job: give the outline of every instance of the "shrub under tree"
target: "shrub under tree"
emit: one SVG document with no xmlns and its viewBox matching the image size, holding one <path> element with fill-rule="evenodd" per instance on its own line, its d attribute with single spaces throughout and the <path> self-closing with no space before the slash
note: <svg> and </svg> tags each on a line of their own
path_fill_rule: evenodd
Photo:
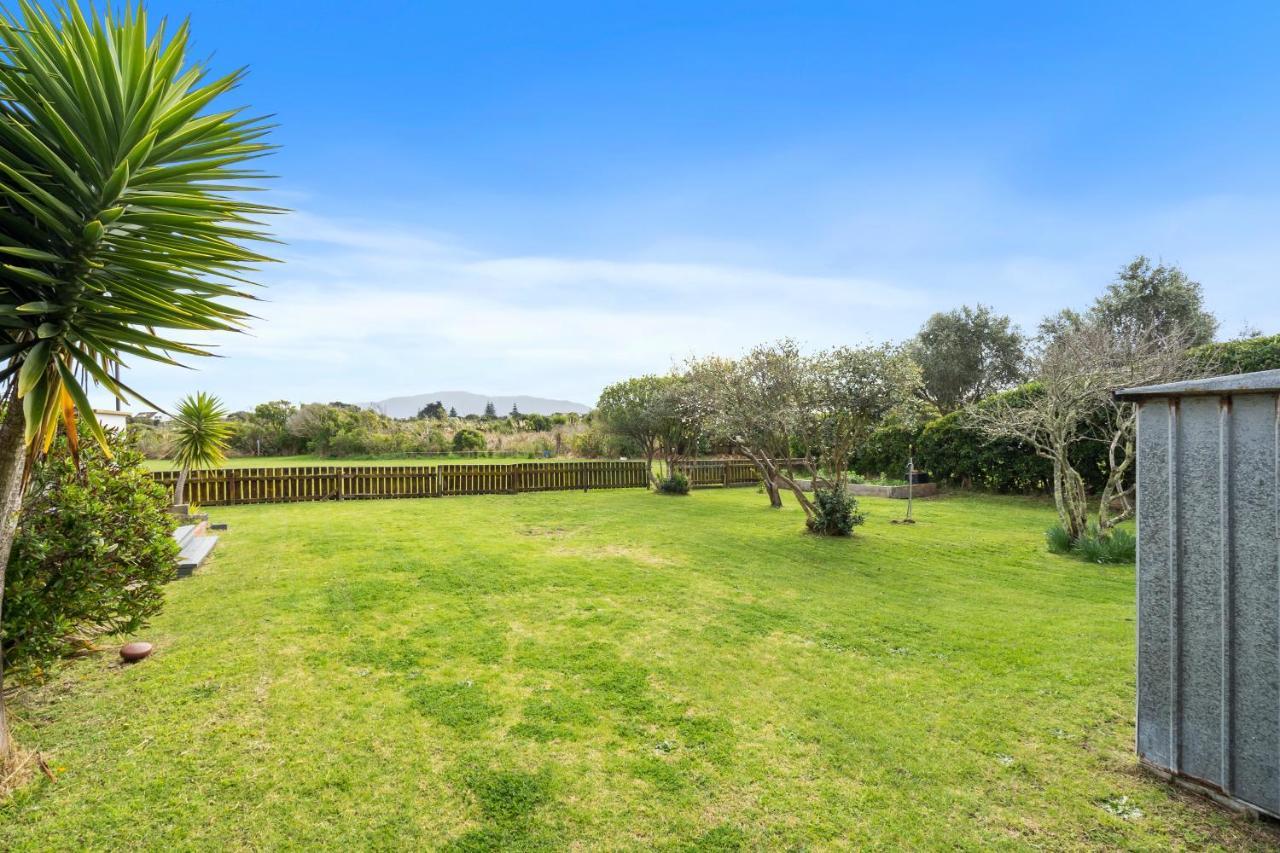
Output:
<svg viewBox="0 0 1280 853">
<path fill-rule="evenodd" d="M 60 659 L 91 644 L 97 635 L 136 632 L 161 608 L 163 600 L 162 585 L 174 576 L 178 547 L 171 535 L 174 525 L 165 488 L 151 478 L 131 440 L 110 435 L 111 460 L 95 444 L 80 448 L 81 470 L 77 470 L 63 436 L 56 441 L 49 455 L 35 465 L 5 578 L 5 603 L 0 638 L 8 671 L 27 679 L 38 678 Z"/>
</svg>

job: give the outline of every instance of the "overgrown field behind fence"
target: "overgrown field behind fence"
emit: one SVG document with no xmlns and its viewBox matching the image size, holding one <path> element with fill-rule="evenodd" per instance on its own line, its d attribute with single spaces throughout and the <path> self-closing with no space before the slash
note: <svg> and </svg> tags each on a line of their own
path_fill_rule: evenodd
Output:
<svg viewBox="0 0 1280 853">
<path fill-rule="evenodd" d="M 187 483 L 186 501 L 203 506 L 219 506 L 286 502 L 437 497 L 464 495 L 647 487 L 649 479 L 645 461 L 519 462 L 511 465 L 465 464 L 386 466 L 321 466 L 224 469 L 192 472 Z M 680 467 L 696 488 L 746 486 L 759 482 L 752 463 L 736 460 L 684 462 Z M 151 475 L 172 491 L 180 474 L 175 471 L 162 471 Z"/>
</svg>

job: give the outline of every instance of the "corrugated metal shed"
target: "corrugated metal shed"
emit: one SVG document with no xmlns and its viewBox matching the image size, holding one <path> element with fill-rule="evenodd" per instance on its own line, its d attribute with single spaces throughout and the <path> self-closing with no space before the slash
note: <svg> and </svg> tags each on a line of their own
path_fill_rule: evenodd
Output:
<svg viewBox="0 0 1280 853">
<path fill-rule="evenodd" d="M 1279 370 L 1128 389 L 1116 395 L 1138 403 L 1138 658 L 1137 749 L 1144 762 L 1254 809 L 1280 817 L 1280 374 Z"/>
</svg>

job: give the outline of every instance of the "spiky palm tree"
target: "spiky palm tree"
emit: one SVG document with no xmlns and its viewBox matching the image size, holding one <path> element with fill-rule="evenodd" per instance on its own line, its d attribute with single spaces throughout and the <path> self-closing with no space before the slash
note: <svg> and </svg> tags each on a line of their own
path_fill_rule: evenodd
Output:
<svg viewBox="0 0 1280 853">
<path fill-rule="evenodd" d="M 7 408 L 0 429 L 0 596 L 28 467 L 35 456 L 47 448 L 61 423 L 74 452 L 78 447 L 77 418 L 99 443 L 106 440 L 86 395 L 92 383 L 114 396 L 151 402 L 117 377 L 119 368 L 129 357 L 176 364 L 179 357 L 210 354 L 190 334 L 241 329 L 250 315 L 222 300 L 247 297 L 245 275 L 264 257 L 244 247 L 247 241 L 270 239 L 253 217 L 275 210 L 243 198 L 261 175 L 244 164 L 270 150 L 262 140 L 270 126 L 237 110 L 213 111 L 210 105 L 242 79 L 242 70 L 211 80 L 205 67 L 187 62 L 188 26 L 184 23 L 167 35 L 164 22 L 152 30 L 142 6 L 86 15 L 75 0 L 52 12 L 28 0 L 19 0 L 17 16 L 0 10 L 0 376 Z M 12 749 L 0 702 L 0 762 Z"/>
<path fill-rule="evenodd" d="M 174 418 L 174 448 L 173 461 L 179 466 L 180 472 L 175 488 L 174 505 L 184 505 L 186 485 L 191 471 L 217 468 L 225 463 L 227 443 L 232 431 L 232 424 L 226 420 L 227 413 L 219 399 L 202 391 L 184 398 L 178 404 Z"/>
</svg>

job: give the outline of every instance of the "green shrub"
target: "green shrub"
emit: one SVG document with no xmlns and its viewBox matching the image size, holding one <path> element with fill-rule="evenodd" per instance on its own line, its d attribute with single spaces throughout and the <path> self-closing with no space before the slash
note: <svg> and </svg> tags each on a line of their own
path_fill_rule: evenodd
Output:
<svg viewBox="0 0 1280 853">
<path fill-rule="evenodd" d="M 1208 344 L 1192 349 L 1191 354 L 1203 369 L 1214 374 L 1236 374 L 1276 369 L 1280 369 L 1280 335 L 1274 335 Z"/>
<path fill-rule="evenodd" d="M 129 439 L 112 436 L 113 459 L 108 461 L 100 449 L 81 442 L 81 471 L 76 469 L 60 436 L 49 455 L 35 465 L 5 580 L 5 599 L 0 634 L 6 665 L 17 678 L 37 679 L 60 658 L 87 645 L 96 634 L 134 633 L 162 608 L 162 584 L 174 576 L 178 547 L 171 536 L 175 521 L 167 511 L 169 500 L 166 490 L 151 479 L 142 466 L 143 457 Z"/>
<path fill-rule="evenodd" d="M 1067 554 L 1071 552 L 1073 544 L 1071 537 L 1061 524 L 1055 524 L 1046 530 L 1045 535 L 1047 547 L 1051 553 L 1060 554 Z"/>
<path fill-rule="evenodd" d="M 687 495 L 690 491 L 690 482 L 687 476 L 679 472 L 675 472 L 671 476 L 660 481 L 657 488 L 658 492 L 665 494 L 678 495 Z"/>
<path fill-rule="evenodd" d="M 866 515 L 859 511 L 856 499 L 845 488 L 836 488 L 827 490 L 819 489 L 814 494 L 816 513 L 814 517 L 807 520 L 806 524 L 811 532 L 821 535 L 836 536 L 851 536 L 854 526 L 865 523 Z"/>
<path fill-rule="evenodd" d="M 875 430 L 868 439 L 857 450 L 850 461 L 851 471 L 868 478 L 874 478 L 880 475 L 903 477 L 914 445 L 919 445 L 921 431 L 920 427 L 909 427 L 896 423 L 888 423 Z M 917 467 L 923 467 L 917 458 Z"/>
<path fill-rule="evenodd" d="M 1132 533 L 1123 529 L 1116 529 L 1107 534 L 1101 534 L 1095 529 L 1091 529 L 1077 540 L 1072 548 L 1084 561 L 1101 564 L 1130 564 L 1136 561 L 1136 540 Z"/>
<path fill-rule="evenodd" d="M 481 451 L 486 449 L 486 441 L 484 435 L 475 430 L 463 428 L 457 431 L 452 438 L 452 449 L 456 452 Z"/>
<path fill-rule="evenodd" d="M 1012 439 L 991 439 L 970 426 L 966 412 L 958 411 L 934 419 L 915 429 L 896 424 L 889 424 L 875 431 L 850 460 L 851 470 L 869 478 L 902 476 L 913 444 L 916 468 L 927 473 L 932 481 L 946 485 L 1005 493 L 1036 494 L 1052 490 L 1052 466 L 1028 445 Z M 1091 493 L 1100 490 L 1106 481 L 1105 446 L 1099 442 L 1080 442 L 1072 452 L 1072 460 Z M 1039 392 L 1036 383 L 1027 384 L 1000 394 L 1000 398 L 1016 402 L 1033 398 Z"/>
<path fill-rule="evenodd" d="M 616 458 L 623 456 L 634 458 L 643 458 L 643 451 L 632 441 L 594 427 L 577 433 L 570 438 L 570 447 L 573 455 L 582 458 Z"/>
</svg>

